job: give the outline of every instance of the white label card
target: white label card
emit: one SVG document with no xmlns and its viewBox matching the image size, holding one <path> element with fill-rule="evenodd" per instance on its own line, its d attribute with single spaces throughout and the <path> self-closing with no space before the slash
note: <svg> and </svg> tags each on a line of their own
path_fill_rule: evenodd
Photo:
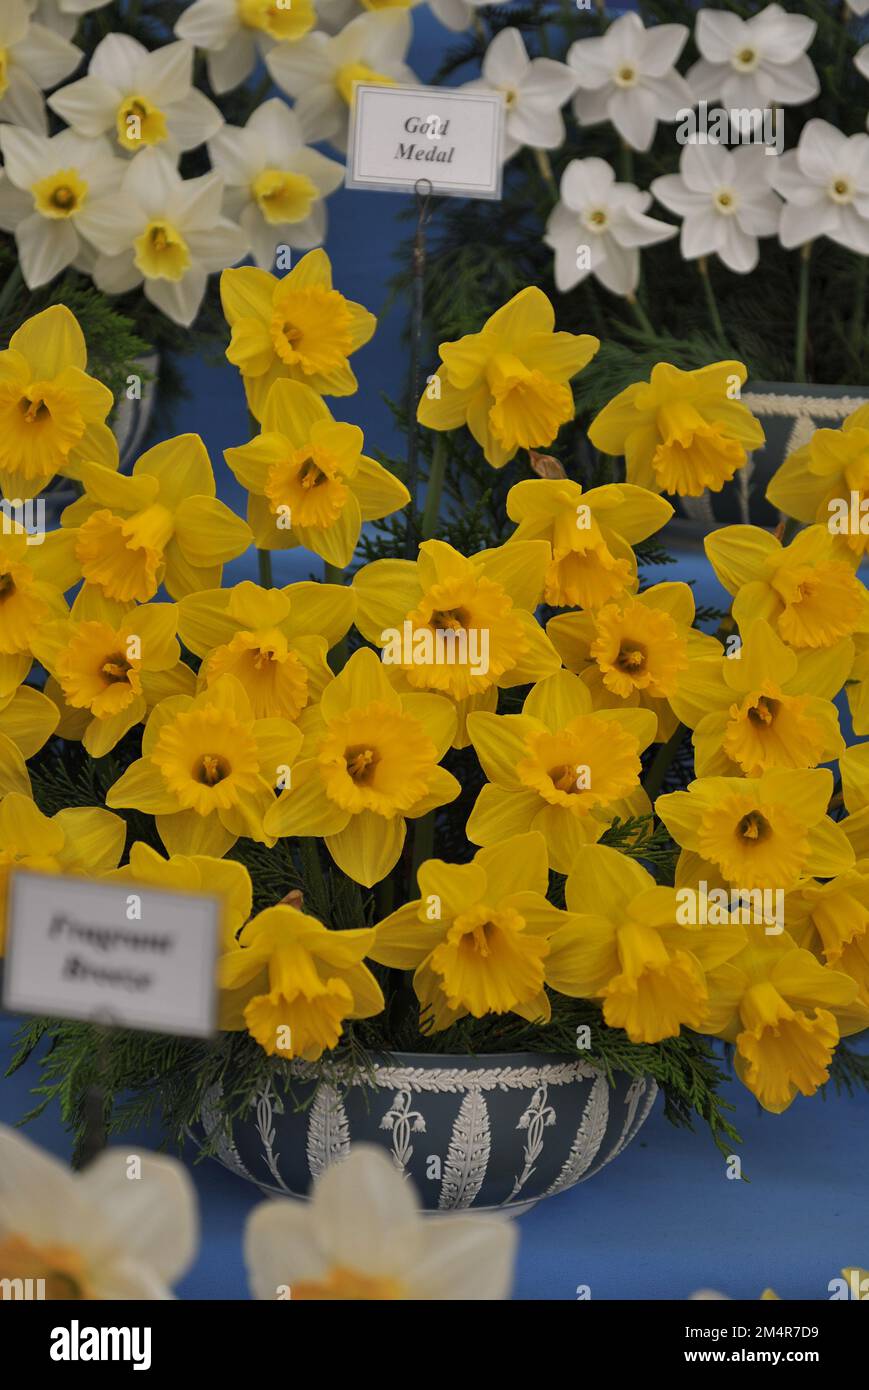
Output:
<svg viewBox="0 0 869 1390">
<path fill-rule="evenodd" d="M 429 180 L 433 195 L 500 199 L 505 105 L 501 93 L 442 88 L 395 86 L 360 82 L 355 84 L 345 183 L 348 188 L 411 191 L 423 180 Z"/>
<path fill-rule="evenodd" d="M 90 1020 L 112 1026 L 179 1035 L 206 1037 L 215 1032 L 217 1007 L 216 964 L 224 909 L 222 899 L 166 890 L 147 885 L 14 871 L 10 879 L 7 909 L 8 936 L 2 1005 L 11 1012 Z"/>
</svg>

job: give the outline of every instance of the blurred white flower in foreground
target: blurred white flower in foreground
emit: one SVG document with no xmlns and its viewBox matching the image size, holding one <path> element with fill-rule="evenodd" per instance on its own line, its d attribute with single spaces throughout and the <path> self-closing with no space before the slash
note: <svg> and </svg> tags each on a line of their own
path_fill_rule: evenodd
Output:
<svg viewBox="0 0 869 1390">
<path fill-rule="evenodd" d="M 558 148 L 564 141 L 566 132 L 561 109 L 575 91 L 577 80 L 575 74 L 563 63 L 547 58 L 530 59 L 519 30 L 511 26 L 501 31 L 489 45 L 482 62 L 482 77 L 464 84 L 464 89 L 503 93 L 506 108 L 504 158 L 508 159 L 524 146 L 549 150 Z"/>
<path fill-rule="evenodd" d="M 847 7 L 854 15 L 861 16 L 869 12 L 869 0 L 846 0 Z"/>
<path fill-rule="evenodd" d="M 614 171 L 606 161 L 594 157 L 570 162 L 562 175 L 559 201 L 548 219 L 544 241 L 555 253 L 555 283 L 560 292 L 568 291 L 592 273 L 608 290 L 628 297 L 636 291 L 640 270 L 639 248 L 662 242 L 677 234 L 676 227 L 644 215 L 652 200 L 651 195 L 628 183 L 616 182 Z"/>
<path fill-rule="evenodd" d="M 112 0 L 26 0 L 29 9 L 35 19 L 66 39 L 72 38 L 81 16 L 107 6 Z M 3 0 L 4 7 L 7 0 Z"/>
<path fill-rule="evenodd" d="M 37 288 L 78 260 L 83 251 L 80 234 L 88 236 L 85 226 L 90 217 L 94 202 L 118 188 L 124 164 L 113 156 L 110 144 L 104 139 L 85 139 L 69 129 L 49 138 L 18 127 L 0 124 L 0 144 L 5 166 L 0 183 L 0 227 L 15 234 L 21 271 L 29 290 Z"/>
<path fill-rule="evenodd" d="M 854 58 L 854 65 L 863 77 L 869 80 L 869 42 L 860 48 Z M 869 0 L 865 0 L 865 8 L 869 11 Z M 869 126 L 869 115 L 867 115 L 867 126 Z"/>
<path fill-rule="evenodd" d="M 0 121 L 18 124 L 38 133 L 46 134 L 48 130 L 42 93 L 58 84 L 77 68 L 83 56 L 81 50 L 42 24 L 32 22 L 26 0 L 3 0 L 0 10 Z"/>
<path fill-rule="evenodd" d="M 202 144 L 219 130 L 224 120 L 218 108 L 193 86 L 193 47 L 182 41 L 171 43 L 150 52 L 134 38 L 120 34 L 110 34 L 96 46 L 86 76 L 60 89 L 49 100 L 49 106 L 80 134 L 92 137 L 110 133 L 124 152 L 130 155 L 157 144 L 173 156 Z"/>
<path fill-rule="evenodd" d="M 294 0 L 286 6 L 276 4 L 274 0 L 195 0 L 176 22 L 175 34 L 205 51 L 209 81 L 215 93 L 222 94 L 241 84 L 253 71 L 258 57 L 264 56 L 274 45 L 293 44 L 312 29 L 316 21 L 316 14 L 312 0 Z"/>
<path fill-rule="evenodd" d="M 661 176 L 651 183 L 651 192 L 667 209 L 683 217 L 680 246 L 682 257 L 687 260 L 715 254 L 733 271 L 746 274 L 755 268 L 759 258 L 758 237 L 774 235 L 777 230 L 782 203 L 770 187 L 768 166 L 771 161 L 761 146 L 740 146 L 730 151 L 721 145 L 685 145 L 681 156 L 679 174 Z"/>
<path fill-rule="evenodd" d="M 88 207 L 86 234 L 100 252 L 92 273 L 97 286 L 108 294 L 123 293 L 143 283 L 145 296 L 173 321 L 187 328 L 195 319 L 205 293 L 208 275 L 234 264 L 249 252 L 248 238 L 242 229 L 221 215 L 224 186 L 222 175 L 216 172 L 184 181 L 167 155 L 156 149 L 145 150 L 126 166 L 118 196 L 98 200 Z"/>
<path fill-rule="evenodd" d="M 722 98 L 725 105 L 732 108 L 764 108 L 776 103 L 784 105 L 799 104 L 812 100 L 820 90 L 816 72 L 806 52 L 814 37 L 817 27 L 815 21 L 804 15 L 787 13 L 774 2 L 747 21 L 728 11 L 702 9 L 698 12 L 695 40 L 702 57 L 688 72 L 687 78 L 696 99 Z"/>
<path fill-rule="evenodd" d="M 690 88 L 674 67 L 688 38 L 688 28 L 679 24 L 662 24 L 646 29 L 638 15 L 630 12 L 615 20 L 603 35 L 574 42 L 567 53 L 567 62 L 575 72 L 579 89 L 574 98 L 574 111 L 581 124 L 590 125 L 609 120 L 626 143 L 640 151 L 648 150 L 654 138 L 658 121 L 675 122 L 679 111 L 693 106 Z"/>
<path fill-rule="evenodd" d="M 382 4 L 377 0 L 316 0 L 318 27 L 334 36 L 348 23 L 360 14 L 385 8 L 414 9 L 426 0 L 398 0 L 393 4 Z M 493 0 L 427 0 L 428 7 L 442 25 L 456 32 L 469 28 L 476 10 L 490 4 Z"/>
<path fill-rule="evenodd" d="M 388 1157 L 374 1146 L 358 1145 L 345 1160 L 329 1167 L 316 1183 L 310 1203 L 270 1200 L 256 1207 L 248 1218 L 245 1234 L 245 1256 L 252 1293 L 256 1299 L 329 1300 L 499 1300 L 509 1297 L 518 1234 L 507 1218 L 484 1215 L 422 1216 L 411 1184 L 402 1177 Z"/>
<path fill-rule="evenodd" d="M 813 118 L 804 127 L 797 147 L 771 161 L 770 182 L 786 201 L 780 215 L 779 236 L 783 247 L 793 248 L 823 235 L 852 251 L 865 255 L 869 254 L 869 134 L 856 134 L 848 137 L 827 122 Z"/>
<path fill-rule="evenodd" d="M 260 268 L 271 271 L 278 245 L 283 244 L 306 250 L 322 244 L 326 233 L 326 209 L 323 199 L 342 184 L 345 167 L 306 145 L 300 119 L 282 100 L 275 98 L 256 108 L 244 128 L 225 126 L 208 145 L 213 167 L 223 174 L 226 188 L 224 212 L 243 227 L 248 236 L 255 261 Z"/>
<path fill-rule="evenodd" d="M 171 1288 L 192 1264 L 198 1244 L 198 1221 L 195 1191 L 182 1163 L 158 1154 L 129 1155 L 127 1149 L 108 1149 L 82 1172 L 77 1174 L 13 1130 L 0 1126 L 0 1280 L 44 1280 L 45 1300 L 159 1300 L 172 1298 Z M 130 1157 L 139 1157 L 140 1176 L 131 1175 Z"/>
<path fill-rule="evenodd" d="M 267 55 L 266 64 L 274 82 L 296 100 L 295 109 L 310 138 L 327 139 L 338 150 L 345 152 L 354 81 L 387 84 L 417 84 L 416 77 L 404 61 L 412 36 L 411 18 L 406 10 L 391 8 L 360 15 L 334 37 L 316 31 L 295 44 L 276 47 Z"/>
</svg>

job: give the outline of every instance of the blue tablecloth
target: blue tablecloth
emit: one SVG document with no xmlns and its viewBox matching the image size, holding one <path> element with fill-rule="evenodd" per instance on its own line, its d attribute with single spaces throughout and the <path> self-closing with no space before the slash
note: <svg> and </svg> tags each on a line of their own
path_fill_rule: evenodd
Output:
<svg viewBox="0 0 869 1390">
<path fill-rule="evenodd" d="M 593 1299 L 683 1298 L 700 1286 L 714 1286 L 735 1297 L 754 1298 L 769 1284 L 784 1298 L 826 1298 L 828 1282 L 847 1264 L 869 1265 L 869 1209 L 865 1155 L 869 1096 L 798 1100 L 783 1117 L 765 1116 L 742 1088 L 728 1084 L 727 1095 L 735 1101 L 745 1181 L 728 1180 L 726 1163 L 705 1133 L 676 1130 L 664 1119 L 660 1099 L 637 1141 L 592 1182 L 546 1201 L 520 1220 L 521 1240 L 515 1288 L 516 1298 L 574 1299 L 578 1286 L 589 1285 Z M 336 416 L 362 425 L 370 448 L 400 448 L 392 416 L 380 393 L 399 395 L 406 356 L 401 344 L 403 310 L 398 304 L 382 315 L 396 247 L 408 228 L 394 219 L 407 202 L 402 196 L 341 190 L 329 201 L 329 247 L 337 287 L 381 316 L 375 339 L 353 359 L 361 387 L 357 396 L 333 402 Z M 243 1298 L 248 1296 L 240 1249 L 245 1215 L 260 1198 L 254 1189 L 210 1161 L 193 1168 L 203 1217 L 203 1244 L 196 1264 L 179 1289 L 188 1298 Z M 220 496 L 243 513 L 244 495 L 222 463 L 222 449 L 249 438 L 248 416 L 236 371 L 182 359 L 190 399 L 158 419 L 159 437 L 194 429 L 203 435 L 215 465 Z M 411 65 L 423 81 L 431 77 L 450 38 L 427 11 L 416 11 Z M 698 552 L 654 573 L 653 579 L 694 579 L 698 603 L 717 605 L 726 599 Z M 33 1063 L 0 1085 L 0 1120 L 12 1124 L 29 1108 L 38 1068 Z M 273 555 L 276 583 L 322 574 L 321 561 L 299 550 Z M 70 1143 L 53 1112 L 29 1127 L 29 1134 L 52 1151 L 67 1157 Z M 227 566 L 225 583 L 255 575 L 252 554 Z M 0 1062 L 9 1057 L 13 1024 L 0 1018 Z M 158 1136 L 137 1134 L 132 1144 L 157 1146 Z"/>
</svg>

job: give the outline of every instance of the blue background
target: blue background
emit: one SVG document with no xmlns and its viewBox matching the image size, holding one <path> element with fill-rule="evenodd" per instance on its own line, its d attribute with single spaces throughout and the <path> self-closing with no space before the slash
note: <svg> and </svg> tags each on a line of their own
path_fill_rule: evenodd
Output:
<svg viewBox="0 0 869 1390">
<path fill-rule="evenodd" d="M 745 1181 L 727 1179 L 727 1164 L 701 1126 L 695 1133 L 675 1129 L 664 1119 L 661 1099 L 634 1144 L 590 1183 L 548 1200 L 521 1218 L 515 1297 L 525 1299 L 575 1299 L 578 1286 L 589 1285 L 593 1299 L 685 1298 L 695 1289 L 712 1286 L 735 1298 L 756 1299 L 769 1284 L 784 1298 L 827 1299 L 829 1283 L 846 1264 L 869 1266 L 869 1211 L 866 1142 L 869 1095 L 798 1099 L 783 1117 L 766 1116 L 743 1088 L 728 1081 L 723 1094 L 734 1103 Z M 383 313 L 388 281 L 396 272 L 396 249 L 411 225 L 395 221 L 407 202 L 405 196 L 340 190 L 329 200 L 328 248 L 338 288 L 379 315 L 374 341 L 352 359 L 360 384 L 358 395 L 333 403 L 337 417 L 362 425 L 369 447 L 397 450 L 401 444 L 381 393 L 399 394 L 407 360 L 401 337 L 405 310 L 399 303 Z M 178 1289 L 183 1298 L 247 1298 L 241 1248 L 244 1217 L 262 1197 L 242 1181 L 208 1160 L 192 1169 L 202 1203 L 203 1241 L 197 1264 Z M 247 441 L 249 430 L 243 392 L 235 369 L 184 358 L 182 364 L 189 397 L 166 419 L 158 416 L 159 436 L 193 429 L 203 436 L 215 466 L 221 497 L 244 515 L 244 495 L 222 463 L 222 449 Z M 414 13 L 415 36 L 409 62 L 422 81 L 430 80 L 447 46 L 455 41 L 424 8 Z M 720 604 L 725 598 L 699 554 L 686 554 L 654 577 L 694 579 L 698 602 Z M 0 1119 L 13 1124 L 33 1104 L 29 1091 L 39 1076 L 35 1061 L 0 1085 Z M 273 553 L 276 584 L 321 574 L 321 562 L 304 551 Z M 71 1148 L 54 1111 L 27 1128 L 27 1135 L 65 1158 Z M 255 575 L 250 554 L 226 567 L 225 583 Z M 9 1056 L 14 1022 L 0 1019 L 0 1059 Z M 138 1132 L 125 1147 L 159 1144 L 159 1135 Z"/>
</svg>

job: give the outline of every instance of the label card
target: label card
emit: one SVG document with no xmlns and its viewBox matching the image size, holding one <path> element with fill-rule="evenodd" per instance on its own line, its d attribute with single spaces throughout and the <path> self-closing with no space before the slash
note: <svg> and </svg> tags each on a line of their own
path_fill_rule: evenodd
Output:
<svg viewBox="0 0 869 1390">
<path fill-rule="evenodd" d="M 8 936 L 3 997 L 3 1007 L 12 1012 L 87 1020 L 112 1026 L 203 1038 L 215 1033 L 217 1009 L 216 962 L 221 936 L 223 905 L 222 899 L 161 889 L 154 886 L 14 871 L 10 878 L 7 911 Z"/>
<path fill-rule="evenodd" d="M 501 93 L 444 88 L 393 86 L 361 82 L 355 84 L 345 183 L 348 188 L 412 191 L 420 180 L 430 180 L 434 195 L 500 199 L 505 105 Z"/>
</svg>

